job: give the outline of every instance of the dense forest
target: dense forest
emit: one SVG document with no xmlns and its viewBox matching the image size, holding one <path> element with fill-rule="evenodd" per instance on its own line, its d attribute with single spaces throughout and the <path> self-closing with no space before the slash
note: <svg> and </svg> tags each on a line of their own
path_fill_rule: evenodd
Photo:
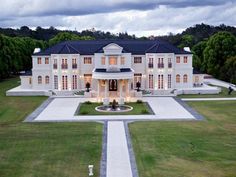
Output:
<svg viewBox="0 0 236 177">
<path fill-rule="evenodd" d="M 134 35 L 129 35 L 127 32 L 115 34 L 107 32 L 92 30 L 85 30 L 80 32 L 67 30 L 65 31 L 59 30 L 53 27 L 45 28 L 38 27 L 34 30 L 32 30 L 28 27 L 24 26 L 18 29 L 4 28 L 0 28 L 0 80 L 16 74 L 23 70 L 27 70 L 31 69 L 31 55 L 36 47 L 43 49 L 62 41 L 67 40 L 81 40 L 104 39 L 109 39 L 150 40 L 162 39 L 167 41 L 178 47 L 182 48 L 189 45 L 194 55 L 193 58 L 193 67 L 201 71 L 210 74 L 217 78 L 234 83 L 236 83 L 236 28 L 234 27 L 223 25 L 217 26 L 213 26 L 205 24 L 199 24 L 188 28 L 181 33 L 175 34 L 170 33 L 170 34 L 163 36 L 137 37 Z"/>
</svg>

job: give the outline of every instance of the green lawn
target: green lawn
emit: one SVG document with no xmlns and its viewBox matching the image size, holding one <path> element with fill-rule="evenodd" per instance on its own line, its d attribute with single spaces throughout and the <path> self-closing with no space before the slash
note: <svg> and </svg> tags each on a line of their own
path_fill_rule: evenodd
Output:
<svg viewBox="0 0 236 177">
<path fill-rule="evenodd" d="M 205 116 L 207 120 L 201 121 L 174 121 L 144 122 L 140 122 L 132 123 L 129 125 L 139 173 L 139 176 L 144 177 L 225 177 L 236 177 L 236 101 L 224 101 L 212 102 L 188 102 L 189 105 L 193 107 L 199 112 Z"/>
<path fill-rule="evenodd" d="M 147 103 L 144 102 L 140 103 L 132 102 L 124 104 L 127 105 L 134 107 L 132 108 L 134 109 L 128 112 L 113 113 L 105 112 L 99 112 L 95 110 L 96 107 L 102 105 L 102 103 L 90 103 L 90 101 L 88 105 L 88 103 L 84 103 L 80 104 L 80 106 L 77 114 L 80 115 L 133 115 L 148 114 L 152 114 L 152 111 L 148 108 Z"/>
<path fill-rule="evenodd" d="M 234 91 L 230 94 L 232 95 L 228 95 L 228 88 L 218 86 L 216 87 L 220 87 L 222 91 L 218 94 L 188 94 L 180 95 L 177 97 L 184 98 L 215 98 L 230 97 L 236 97 L 236 91 Z M 215 85 L 210 85 L 213 86 Z"/>
<path fill-rule="evenodd" d="M 0 83 L 0 177 L 49 177 L 53 176 L 60 177 L 81 177 L 88 176 L 88 169 L 87 165 L 94 164 L 95 168 L 95 176 L 99 176 L 99 169 L 101 153 L 102 135 L 102 125 L 97 123 L 22 123 L 25 117 L 41 104 L 47 97 L 5 97 L 5 91 L 18 85 L 18 78 L 14 78 Z"/>
</svg>

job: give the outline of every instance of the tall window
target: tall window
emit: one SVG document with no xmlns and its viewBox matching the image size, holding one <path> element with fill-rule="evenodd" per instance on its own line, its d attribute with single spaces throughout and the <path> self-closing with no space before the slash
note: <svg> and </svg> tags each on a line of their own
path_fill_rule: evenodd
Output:
<svg viewBox="0 0 236 177">
<path fill-rule="evenodd" d="M 72 89 L 77 89 L 77 75 L 73 75 L 72 78 Z"/>
<path fill-rule="evenodd" d="M 109 59 L 109 65 L 117 65 L 117 57 L 113 56 L 110 56 Z"/>
<path fill-rule="evenodd" d="M 135 64 L 142 63 L 142 57 L 134 57 L 134 62 Z"/>
<path fill-rule="evenodd" d="M 102 57 L 101 60 L 101 65 L 105 65 L 106 63 L 106 57 Z"/>
<path fill-rule="evenodd" d="M 58 76 L 56 75 L 54 75 L 54 89 L 58 89 Z"/>
<path fill-rule="evenodd" d="M 176 57 L 176 63 L 180 63 L 180 57 L 178 57 L 180 56 Z"/>
<path fill-rule="evenodd" d="M 125 63 L 125 57 L 121 57 L 121 63 L 119 64 L 124 65 Z"/>
<path fill-rule="evenodd" d="M 149 58 L 148 68 L 149 66 L 149 68 L 153 68 L 153 58 Z"/>
<path fill-rule="evenodd" d="M 92 58 L 90 57 L 84 57 L 84 64 L 92 64 Z"/>
<path fill-rule="evenodd" d="M 62 88 L 63 90 L 67 90 L 68 88 L 68 83 L 67 76 L 62 76 Z"/>
<path fill-rule="evenodd" d="M 42 84 L 42 76 L 38 76 L 38 84 Z"/>
<path fill-rule="evenodd" d="M 42 64 L 42 60 L 41 57 L 38 57 L 37 60 L 37 64 Z"/>
<path fill-rule="evenodd" d="M 176 76 L 176 83 L 180 83 L 180 75 L 178 73 Z"/>
<path fill-rule="evenodd" d="M 72 61 L 72 69 L 77 69 L 77 65 L 76 58 L 73 58 Z"/>
<path fill-rule="evenodd" d="M 158 58 L 158 68 L 164 68 L 164 58 Z"/>
<path fill-rule="evenodd" d="M 142 81 L 142 74 L 140 73 L 134 73 L 134 87 L 136 87 L 136 83 L 139 82 L 141 83 Z"/>
<path fill-rule="evenodd" d="M 168 58 L 168 68 L 172 68 L 172 65 L 171 58 Z"/>
<path fill-rule="evenodd" d="M 171 74 L 168 74 L 168 88 L 171 88 Z"/>
<path fill-rule="evenodd" d="M 32 78 L 30 76 L 29 81 L 30 86 L 32 83 Z"/>
<path fill-rule="evenodd" d="M 161 75 L 161 89 L 165 88 L 163 87 L 164 83 L 163 85 L 164 81 L 164 77 L 165 76 Z"/>
<path fill-rule="evenodd" d="M 164 83 L 163 79 L 163 75 L 158 75 L 158 89 L 163 89 L 163 81 Z"/>
<path fill-rule="evenodd" d="M 153 74 L 149 74 L 149 88 L 152 89 L 153 89 Z"/>
<path fill-rule="evenodd" d="M 49 84 L 49 76 L 45 76 L 45 84 Z"/>
<path fill-rule="evenodd" d="M 62 69 L 68 69 L 67 59 L 62 59 Z"/>
<path fill-rule="evenodd" d="M 184 56 L 184 63 L 187 63 L 188 61 L 188 57 L 186 56 Z"/>
<path fill-rule="evenodd" d="M 45 64 L 49 64 L 49 58 L 47 56 L 45 59 Z"/>
<path fill-rule="evenodd" d="M 53 62 L 53 69 L 57 69 L 57 59 L 54 59 Z"/>
<path fill-rule="evenodd" d="M 183 78 L 183 82 L 186 83 L 188 82 L 187 74 L 184 74 Z"/>
</svg>

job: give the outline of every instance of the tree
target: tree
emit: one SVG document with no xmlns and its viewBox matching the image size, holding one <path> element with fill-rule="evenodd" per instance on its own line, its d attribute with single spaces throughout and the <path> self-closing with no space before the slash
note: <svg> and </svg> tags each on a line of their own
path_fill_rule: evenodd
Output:
<svg viewBox="0 0 236 177">
<path fill-rule="evenodd" d="M 136 82 L 137 92 L 141 91 L 140 90 L 141 84 L 138 80 L 137 84 Z"/>
<path fill-rule="evenodd" d="M 230 33 L 228 32 L 218 32 L 209 39 L 206 45 L 206 47 L 203 53 L 204 57 L 204 63 L 203 63 L 208 74 L 211 74 L 216 77 L 220 79 L 223 79 L 225 74 L 223 71 L 223 67 L 225 63 L 227 58 L 231 57 L 236 55 L 236 37 Z"/>
<path fill-rule="evenodd" d="M 86 84 L 86 91 L 89 92 L 90 87 L 90 83 L 88 81 Z"/>
<path fill-rule="evenodd" d="M 225 80 L 230 82 L 234 84 L 236 84 L 236 56 L 235 56 L 228 58 L 225 63 L 223 70 L 225 74 Z"/>
<path fill-rule="evenodd" d="M 205 71 L 205 66 L 203 64 L 204 59 L 203 52 L 206 47 L 206 45 L 207 41 L 202 41 L 193 46 L 192 50 L 193 54 L 193 66 L 194 68 L 199 70 L 201 71 Z"/>
<path fill-rule="evenodd" d="M 60 33 L 59 33 L 53 38 L 49 40 L 49 45 L 51 46 L 63 41 L 74 40 L 90 40 L 95 39 L 89 36 L 80 36 L 72 33 L 66 32 L 62 32 Z"/>
<path fill-rule="evenodd" d="M 181 48 L 188 47 L 192 47 L 194 44 L 194 40 L 195 40 L 193 35 L 189 35 L 185 34 L 187 35 L 183 35 L 181 40 L 181 44 L 177 47 Z"/>
</svg>

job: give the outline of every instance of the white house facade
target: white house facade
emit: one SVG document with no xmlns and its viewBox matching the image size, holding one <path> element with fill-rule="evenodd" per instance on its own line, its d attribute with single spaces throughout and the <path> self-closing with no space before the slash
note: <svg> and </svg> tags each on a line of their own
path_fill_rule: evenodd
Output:
<svg viewBox="0 0 236 177">
<path fill-rule="evenodd" d="M 139 82 L 141 87 L 140 89 L 156 95 L 171 94 L 175 89 L 189 88 L 193 88 L 193 80 L 192 53 L 189 51 L 181 50 L 166 42 L 162 41 L 143 41 L 131 40 L 127 41 L 121 40 L 93 40 L 89 41 L 68 41 L 60 43 L 43 51 L 32 54 L 32 73 L 26 73 L 21 76 L 21 88 L 32 90 L 51 90 L 57 93 L 82 91 L 86 89 L 86 83 L 90 83 L 90 93 L 92 97 L 97 97 L 104 100 L 110 97 L 116 97 L 126 99 L 135 95 L 137 87 L 137 82 Z"/>
</svg>

